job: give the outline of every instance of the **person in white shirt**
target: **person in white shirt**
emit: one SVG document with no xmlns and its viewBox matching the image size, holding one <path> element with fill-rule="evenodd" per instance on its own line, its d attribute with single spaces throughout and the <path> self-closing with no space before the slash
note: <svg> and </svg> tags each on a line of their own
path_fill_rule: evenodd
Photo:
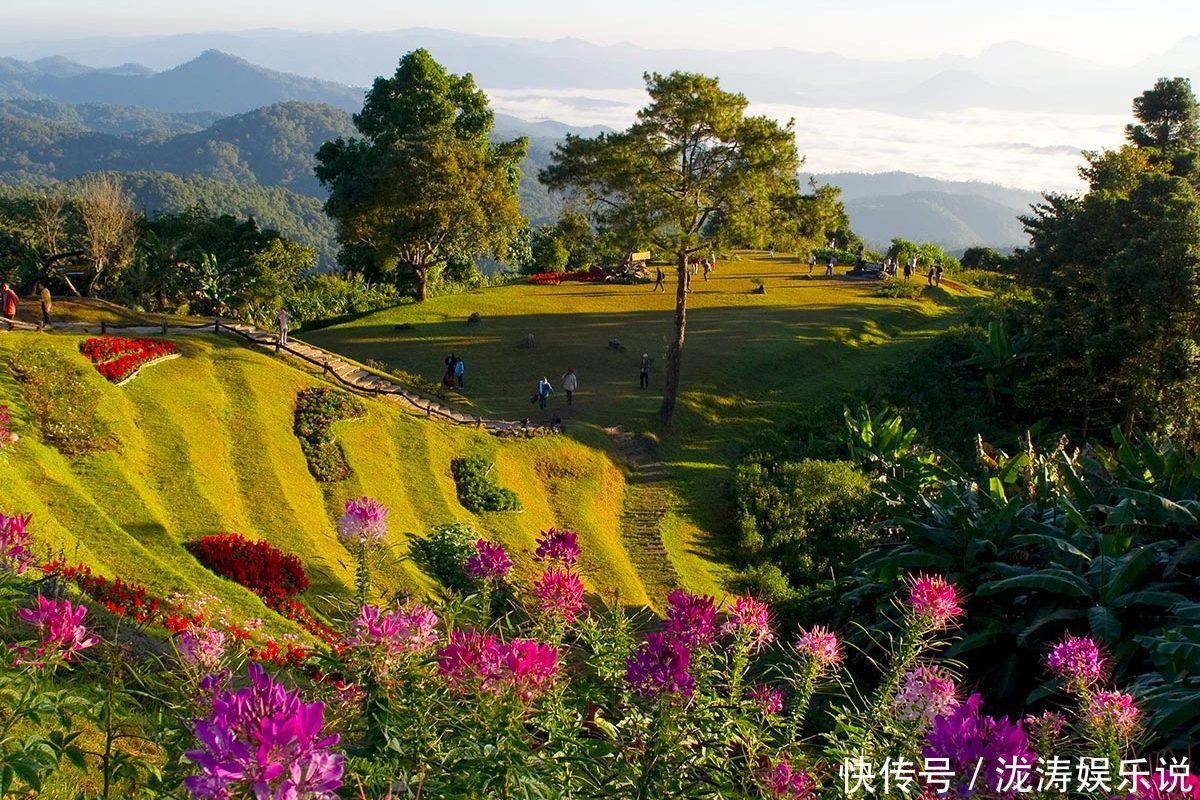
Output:
<svg viewBox="0 0 1200 800">
<path fill-rule="evenodd" d="M 286 309 L 281 307 L 278 312 L 277 316 L 278 336 L 278 341 L 280 345 L 288 345 L 288 337 L 289 317 Z"/>
<path fill-rule="evenodd" d="M 568 405 L 573 405 L 573 394 L 578 385 L 578 380 L 577 375 L 573 367 L 570 367 L 562 377 L 562 384 L 565 391 Z"/>
</svg>

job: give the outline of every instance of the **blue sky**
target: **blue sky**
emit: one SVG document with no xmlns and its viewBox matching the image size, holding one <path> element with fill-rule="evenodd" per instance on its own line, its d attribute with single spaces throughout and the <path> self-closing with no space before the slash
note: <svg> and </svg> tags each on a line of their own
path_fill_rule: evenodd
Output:
<svg viewBox="0 0 1200 800">
<path fill-rule="evenodd" d="M 385 30 L 416 26 L 442 27 L 465 32 L 546 39 L 573 36 L 601 43 L 627 41 L 648 46 L 696 46 L 731 50 L 780 46 L 870 55 L 885 59 L 953 52 L 972 55 L 989 44 L 1010 39 L 1029 42 L 1114 65 L 1129 64 L 1163 50 L 1185 35 L 1200 34 L 1200 15 L 1194 0 L 972 0 L 601 0 L 444 0 L 440 2 L 401 0 L 217 0 L 181 3 L 176 0 L 61 0 L 37 4 L 21 0 L 0 0 L 0 40 L 59 38 L 100 34 L 123 35 L 276 27 L 310 31 Z"/>
</svg>

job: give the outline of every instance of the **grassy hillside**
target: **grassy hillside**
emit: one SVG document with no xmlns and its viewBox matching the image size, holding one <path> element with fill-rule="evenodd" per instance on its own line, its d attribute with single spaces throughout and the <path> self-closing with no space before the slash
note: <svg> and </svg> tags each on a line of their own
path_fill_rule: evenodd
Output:
<svg viewBox="0 0 1200 800">
<path fill-rule="evenodd" d="M 573 436 L 600 444 L 605 438 L 602 429 L 620 425 L 630 432 L 648 431 L 661 438 L 659 454 L 670 469 L 677 503 L 666 519 L 661 533 L 676 572 L 706 591 L 721 592 L 724 533 L 731 529 L 728 471 L 749 442 L 805 406 L 839 399 L 846 391 L 866 387 L 882 369 L 903 360 L 912 347 L 954 322 L 967 297 L 933 288 L 918 300 L 875 298 L 876 282 L 814 276 L 791 256 L 741 253 L 736 261 L 722 260 L 708 283 L 696 278 L 690 304 L 680 406 L 673 431 L 660 431 L 653 422 L 660 401 L 666 348 L 673 329 L 674 277 L 668 277 L 668 293 L 654 293 L 648 285 L 565 284 L 560 286 L 508 285 L 391 309 L 304 336 L 314 343 L 363 361 L 370 359 L 437 381 L 446 355 L 453 350 L 466 360 L 466 395 L 479 414 L 546 422 L 560 416 Z M 529 403 L 536 381 L 545 374 L 557 391 L 545 413 Z M 580 382 L 574 405 L 567 407 L 560 380 L 567 367 L 576 367 Z M 638 364 L 643 351 L 653 358 L 650 389 L 638 389 Z M 534 347 L 518 348 L 518 341 L 532 332 Z M 480 312 L 483 324 L 469 327 L 467 317 Z M 766 294 L 753 294 L 755 278 L 764 282 Z M 608 349 L 610 339 L 620 340 L 625 352 Z"/>
<path fill-rule="evenodd" d="M 434 585 L 408 555 L 412 538 L 443 522 L 464 521 L 513 550 L 521 581 L 530 578 L 528 555 L 538 531 L 553 525 L 578 529 L 593 590 L 619 589 L 622 599 L 636 604 L 648 600 L 635 568 L 619 543 L 618 520 L 625 478 L 604 453 L 562 436 L 523 441 L 496 439 L 478 431 L 423 421 L 382 402 L 369 401 L 366 419 L 334 425 L 355 475 L 331 488 L 312 479 L 291 428 L 295 393 L 319 379 L 228 339 L 195 335 L 174 337 L 183 357 L 150 366 L 125 387 L 109 386 L 78 353 L 79 336 L 0 333 L 0 403 L 9 404 L 21 442 L 0 466 L 0 506 L 7 511 L 30 510 L 37 542 L 93 566 L 102 573 L 143 582 L 159 593 L 179 589 L 216 593 L 239 610 L 256 616 L 267 613 L 257 598 L 201 568 L 182 544 L 210 532 L 233 531 L 260 538 L 300 555 L 314 583 L 307 594 L 312 602 L 329 593 L 344 594 L 353 583 L 351 557 L 336 537 L 335 526 L 344 499 L 367 493 L 390 507 L 390 540 L 396 563 L 380 574 L 383 589 L 425 593 Z M 119 444 L 113 451 L 71 461 L 41 442 L 8 364 L 12 352 L 34 341 L 50 344 L 86 368 L 88 379 L 103 391 L 102 415 Z M 495 460 L 500 482 L 518 492 L 526 511 L 518 514 L 470 514 L 457 501 L 448 463 L 453 456 L 480 452 Z"/>
</svg>

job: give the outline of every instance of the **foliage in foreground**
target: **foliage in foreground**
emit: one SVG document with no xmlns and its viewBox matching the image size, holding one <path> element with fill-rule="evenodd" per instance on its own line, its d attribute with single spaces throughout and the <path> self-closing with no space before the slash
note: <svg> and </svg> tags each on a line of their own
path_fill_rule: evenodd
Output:
<svg viewBox="0 0 1200 800">
<path fill-rule="evenodd" d="M 510 584 L 512 562 L 501 547 L 481 539 L 463 565 L 479 592 L 454 596 L 439 606 L 362 604 L 345 611 L 332 645 L 275 674 L 248 660 L 254 653 L 238 635 L 254 627 L 230 620 L 208 599 L 178 600 L 169 630 L 132 624 L 81 604 L 64 583 L 41 581 L 29 551 L 28 517 L 0 517 L 0 594 L 7 644 L 0 691 L 13 700 L 0 709 L 0 796 L 36 787 L 61 764 L 72 763 L 87 797 L 285 798 L 491 797 L 772 798 L 947 796 L 1001 797 L 1052 769 L 1051 756 L 1095 759 L 1111 768 L 1101 790 L 1037 792 L 1033 797 L 1171 797 L 1157 763 L 1133 760 L 1132 749 L 1141 716 L 1136 700 L 1110 684 L 1107 654 L 1090 639 L 1067 637 L 1047 650 L 1043 667 L 1058 689 L 1049 711 L 1017 721 L 985 714 L 983 700 L 942 656 L 946 639 L 962 621 L 961 594 L 937 575 L 911 575 L 886 620 L 886 633 L 858 656 L 826 628 L 780 632 L 769 607 L 746 595 L 720 607 L 711 597 L 672 592 L 665 620 L 648 628 L 617 606 L 588 607 L 577 565 L 580 550 L 572 531 L 547 531 L 532 556 L 544 571 L 498 615 L 492 614 L 491 592 Z M 365 498 L 340 521 L 345 542 L 375 547 L 386 528 L 386 511 Z M 74 733 L 84 727 L 99 731 L 106 746 L 92 748 Z M 987 765 L 973 791 L 964 788 L 979 759 Z M 864 765 L 891 764 L 887 779 Z M 875 664 L 849 674 L 848 661 Z M 127 647 L 132 632 L 143 645 Z M 1196 778 L 1180 777 L 1190 792 Z"/>
</svg>

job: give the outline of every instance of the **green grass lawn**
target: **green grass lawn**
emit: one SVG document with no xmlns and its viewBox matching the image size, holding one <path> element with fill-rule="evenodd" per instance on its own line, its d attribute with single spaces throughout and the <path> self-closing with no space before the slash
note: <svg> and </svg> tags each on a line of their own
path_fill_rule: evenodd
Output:
<svg viewBox="0 0 1200 800">
<path fill-rule="evenodd" d="M 678 572 L 694 587 L 721 593 L 726 572 L 722 547 L 729 524 L 728 470 L 748 439 L 807 404 L 833 399 L 850 390 L 869 386 L 874 375 L 956 320 L 974 291 L 929 289 L 917 300 L 872 297 L 879 283 L 839 275 L 825 279 L 822 266 L 810 278 L 807 265 L 790 256 L 741 253 L 736 260 L 719 262 L 708 283 L 696 277 L 690 301 L 680 404 L 672 431 L 661 431 L 654 419 L 661 399 L 662 367 L 673 328 L 674 277 L 669 271 L 667 293 L 653 293 L 650 285 L 567 284 L 539 287 L 524 283 L 434 298 L 422 304 L 401 306 L 301 336 L 312 343 L 362 361 L 373 360 L 437 382 L 452 351 L 466 359 L 466 397 L 476 414 L 543 422 L 561 417 L 572 435 L 597 446 L 605 439 L 599 430 L 615 425 L 660 436 L 662 455 L 673 472 L 680 506 L 663 527 L 664 539 Z M 536 383 L 545 374 L 557 390 L 546 412 L 529 403 Z M 568 366 L 580 375 L 574 406 L 567 406 L 560 379 Z M 652 357 L 651 388 L 638 389 L 638 365 L 643 351 Z M 516 344 L 531 333 L 536 346 L 524 350 Z M 478 311 L 483 324 L 469 327 L 467 317 Z M 613 338 L 625 345 L 624 353 L 608 349 Z M 756 278 L 766 286 L 766 294 L 753 294 Z"/>
<path fill-rule="evenodd" d="M 255 596 L 201 568 L 182 544 L 205 534 L 231 530 L 266 540 L 300 556 L 314 583 L 307 596 L 313 602 L 330 593 L 346 596 L 353 585 L 353 559 L 336 537 L 336 522 L 346 498 L 367 493 L 391 508 L 389 541 L 395 561 L 378 575 L 381 595 L 400 590 L 423 595 L 435 585 L 411 558 L 410 542 L 438 524 L 461 520 L 510 548 L 518 565 L 518 580 L 530 581 L 533 570 L 528 554 L 539 531 L 554 526 L 579 529 L 591 587 L 641 604 L 649 599 L 621 542 L 617 516 L 625 479 L 604 452 L 566 437 L 502 441 L 478 430 L 425 421 L 382 401 L 367 400 L 367 418 L 335 424 L 334 431 L 345 450 L 354 476 L 338 484 L 320 484 L 311 477 L 291 425 L 296 392 L 322 381 L 270 355 L 252 350 L 227 337 L 189 335 L 174 337 L 182 357 L 149 366 L 131 382 L 118 388 L 104 381 L 78 352 L 81 336 L 50 334 L 0 334 L 0 404 L 8 404 L 21 440 L 0 463 L 0 510 L 32 512 L 35 542 L 106 574 L 144 583 L 161 595 L 177 589 L 215 594 L 247 616 L 272 616 Z M 7 363 L 13 350 L 35 342 L 54 347 L 79 364 L 102 393 L 101 415 L 118 442 L 115 450 L 72 460 L 43 444 Z M 495 460 L 501 483 L 516 491 L 526 509 L 521 513 L 472 515 L 458 503 L 448 464 L 453 456 L 478 452 Z"/>
</svg>

